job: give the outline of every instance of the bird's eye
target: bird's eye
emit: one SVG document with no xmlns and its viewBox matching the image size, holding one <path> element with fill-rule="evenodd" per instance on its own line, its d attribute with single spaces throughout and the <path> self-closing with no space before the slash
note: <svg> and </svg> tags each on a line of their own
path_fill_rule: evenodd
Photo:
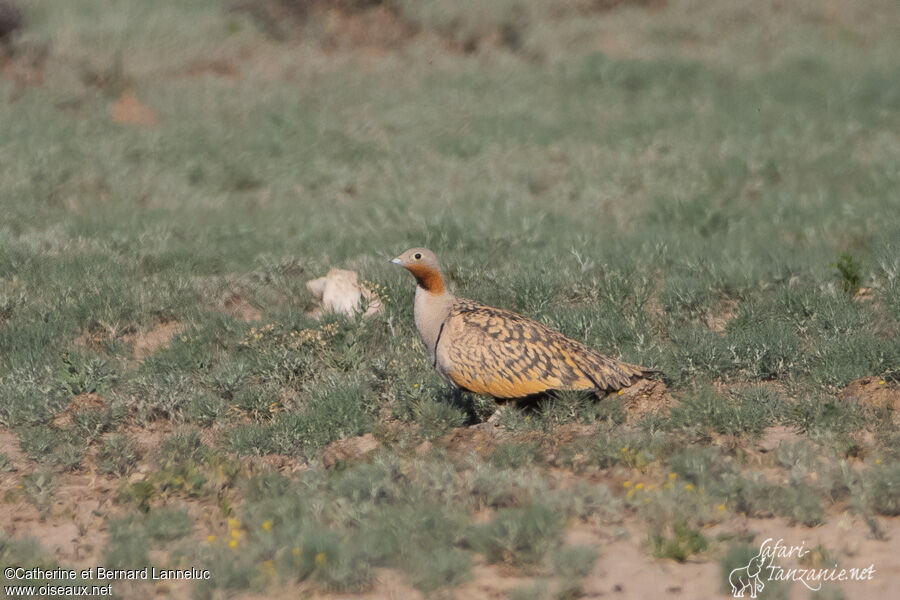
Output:
<svg viewBox="0 0 900 600">
<path fill-rule="evenodd" d="M 415 259 L 418 260 L 422 258 L 422 257 L 421 253 L 416 253 L 414 256 Z"/>
</svg>

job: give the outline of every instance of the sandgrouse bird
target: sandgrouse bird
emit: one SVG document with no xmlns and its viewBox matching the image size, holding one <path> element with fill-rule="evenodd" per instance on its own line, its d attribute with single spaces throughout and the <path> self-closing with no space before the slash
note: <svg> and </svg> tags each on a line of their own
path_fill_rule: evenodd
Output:
<svg viewBox="0 0 900 600">
<path fill-rule="evenodd" d="M 425 248 L 413 248 L 390 261 L 407 269 L 417 280 L 414 308 L 415 323 L 433 365 L 444 378 L 460 389 L 501 399 L 517 399 L 555 391 L 572 390 L 591 392 L 599 396 L 628 386 L 653 370 L 609 358 L 535 321 L 512 312 L 454 296 L 446 287 L 436 255 Z"/>
</svg>

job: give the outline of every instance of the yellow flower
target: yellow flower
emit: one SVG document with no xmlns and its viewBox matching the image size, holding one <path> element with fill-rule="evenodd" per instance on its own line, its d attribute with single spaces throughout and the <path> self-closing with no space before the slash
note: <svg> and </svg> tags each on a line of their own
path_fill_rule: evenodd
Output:
<svg viewBox="0 0 900 600">
<path fill-rule="evenodd" d="M 880 465 L 882 462 L 883 461 L 879 458 L 875 460 L 875 464 Z"/>
<path fill-rule="evenodd" d="M 635 486 L 636 489 L 641 490 L 644 488 L 644 483 L 640 482 Z"/>
<path fill-rule="evenodd" d="M 686 483 L 688 484 L 685 484 L 684 489 L 688 491 L 692 491 L 694 490 L 694 486 L 690 483 Z"/>
<path fill-rule="evenodd" d="M 233 518 L 229 518 L 231 519 L 228 519 L 228 527 L 231 529 L 239 529 L 243 526 L 239 520 Z"/>
<path fill-rule="evenodd" d="M 884 380 L 880 380 L 879 383 L 881 385 L 885 385 L 886 383 L 886 381 Z"/>
<path fill-rule="evenodd" d="M 292 554 L 297 557 L 301 556 L 302 554 L 302 549 L 299 547 L 294 547 L 292 550 Z"/>
<path fill-rule="evenodd" d="M 315 557 L 315 563 L 318 565 L 323 565 L 327 562 L 327 558 L 325 553 L 323 552 L 319 552 Z"/>
<path fill-rule="evenodd" d="M 726 508 L 726 507 L 725 503 L 723 503 L 717 506 L 717 510 L 720 512 L 724 512 Z"/>
<path fill-rule="evenodd" d="M 668 474 L 668 479 L 671 481 L 675 481 L 678 477 L 677 473 L 672 472 Z"/>
<path fill-rule="evenodd" d="M 241 538 L 242 537 L 242 533 L 240 530 L 234 529 L 232 530 L 231 531 L 231 537 L 236 540 Z"/>
<path fill-rule="evenodd" d="M 210 534 L 212 535 L 207 536 L 207 542 L 210 543 L 214 542 L 217 538 L 217 537 L 218 536 Z"/>
<path fill-rule="evenodd" d="M 238 543 L 237 539 L 232 539 L 229 543 L 229 547 L 233 549 L 235 549 L 238 547 Z"/>
<path fill-rule="evenodd" d="M 625 392 L 622 390 L 618 390 L 617 393 L 617 395 L 621 395 Z"/>
<path fill-rule="evenodd" d="M 273 524 L 272 520 L 264 520 L 262 524 L 262 529 L 266 531 L 271 531 Z"/>
<path fill-rule="evenodd" d="M 419 386 L 418 382 L 417 384 L 416 382 L 413 386 L 414 388 L 418 388 Z"/>
<path fill-rule="evenodd" d="M 627 480 L 623 483 L 623 487 L 628 488 L 630 488 L 633 484 L 631 480 Z"/>
<path fill-rule="evenodd" d="M 631 499 L 634 495 L 635 494 L 635 490 L 633 489 L 631 489 L 627 492 L 626 497 L 627 499 Z"/>
</svg>

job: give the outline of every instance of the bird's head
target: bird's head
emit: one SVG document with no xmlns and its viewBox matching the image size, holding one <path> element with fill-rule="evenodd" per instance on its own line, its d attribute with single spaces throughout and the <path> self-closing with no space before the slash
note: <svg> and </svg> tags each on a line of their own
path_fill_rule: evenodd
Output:
<svg viewBox="0 0 900 600">
<path fill-rule="evenodd" d="M 415 277 L 419 286 L 432 293 L 439 294 L 444 292 L 445 288 L 437 256 L 430 250 L 423 248 L 412 248 L 389 261 L 393 264 L 404 267 Z"/>
</svg>

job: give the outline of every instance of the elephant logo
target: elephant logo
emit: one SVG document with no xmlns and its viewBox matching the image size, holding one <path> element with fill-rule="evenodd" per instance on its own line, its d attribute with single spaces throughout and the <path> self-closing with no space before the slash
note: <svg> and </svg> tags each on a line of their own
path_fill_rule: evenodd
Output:
<svg viewBox="0 0 900 600">
<path fill-rule="evenodd" d="M 751 598 L 757 598 L 757 594 L 761 593 L 764 588 L 764 584 L 760 576 L 765 565 L 766 559 L 761 553 L 751 559 L 747 565 L 743 567 L 735 568 L 730 574 L 728 579 L 731 586 L 733 597 L 738 598 L 744 597 L 745 592 L 749 591 Z"/>
</svg>

